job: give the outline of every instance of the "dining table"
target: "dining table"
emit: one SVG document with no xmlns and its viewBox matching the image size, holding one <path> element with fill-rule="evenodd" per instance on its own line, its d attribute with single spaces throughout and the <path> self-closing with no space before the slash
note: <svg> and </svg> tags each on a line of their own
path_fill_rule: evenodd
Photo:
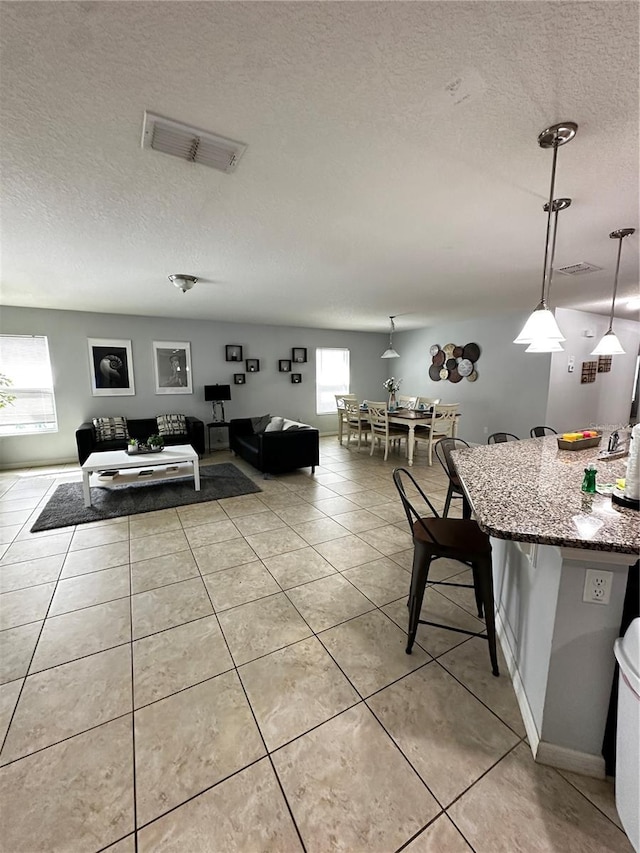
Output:
<svg viewBox="0 0 640 853">
<path fill-rule="evenodd" d="M 422 410 L 418 409 L 415 410 L 398 408 L 397 409 L 388 411 L 388 419 L 390 424 L 405 426 L 408 428 L 407 445 L 407 463 L 409 467 L 413 466 L 413 459 L 415 440 L 415 431 L 416 427 L 431 427 L 432 429 L 437 426 L 438 415 L 434 417 L 433 412 L 429 409 Z M 459 413 L 455 418 L 452 430 L 452 437 L 456 437 L 459 417 Z M 366 408 L 362 406 L 362 411 L 366 413 Z"/>
</svg>

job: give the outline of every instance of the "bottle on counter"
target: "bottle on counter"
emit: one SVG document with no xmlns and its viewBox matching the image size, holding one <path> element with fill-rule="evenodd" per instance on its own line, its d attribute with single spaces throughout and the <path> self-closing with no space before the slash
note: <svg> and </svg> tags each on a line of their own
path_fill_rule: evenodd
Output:
<svg viewBox="0 0 640 853">
<path fill-rule="evenodd" d="M 583 492 L 590 493 L 596 493 L 596 477 L 597 471 L 594 465 L 590 464 L 587 468 L 584 469 L 584 476 L 581 488 Z"/>
</svg>

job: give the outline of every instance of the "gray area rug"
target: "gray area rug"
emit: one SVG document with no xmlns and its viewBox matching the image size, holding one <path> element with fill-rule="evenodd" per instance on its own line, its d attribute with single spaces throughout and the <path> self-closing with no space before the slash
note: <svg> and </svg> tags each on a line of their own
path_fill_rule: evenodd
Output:
<svg viewBox="0 0 640 853">
<path fill-rule="evenodd" d="M 201 491 L 195 492 L 193 478 L 177 479 L 166 482 L 145 483 L 108 487 L 99 484 L 95 475 L 91 480 L 92 507 L 86 508 L 83 501 L 82 482 L 59 485 L 32 527 L 30 532 L 36 532 L 123 516 L 132 515 L 259 492 L 260 488 L 231 463 L 200 467 Z"/>
</svg>

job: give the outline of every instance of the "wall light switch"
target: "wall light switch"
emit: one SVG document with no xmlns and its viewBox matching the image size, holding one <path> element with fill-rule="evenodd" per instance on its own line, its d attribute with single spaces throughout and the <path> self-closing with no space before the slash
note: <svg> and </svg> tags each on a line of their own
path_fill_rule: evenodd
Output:
<svg viewBox="0 0 640 853">
<path fill-rule="evenodd" d="M 575 359 L 573 355 L 572 355 L 568 357 L 567 368 L 568 372 L 570 373 L 574 372 L 575 364 Z"/>
</svg>

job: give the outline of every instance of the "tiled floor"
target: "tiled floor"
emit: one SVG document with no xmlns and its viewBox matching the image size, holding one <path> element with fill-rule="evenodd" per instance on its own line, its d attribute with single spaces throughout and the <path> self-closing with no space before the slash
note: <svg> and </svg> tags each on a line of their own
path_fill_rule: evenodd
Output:
<svg viewBox="0 0 640 853">
<path fill-rule="evenodd" d="M 240 460 L 232 458 L 263 490 L 258 494 L 38 534 L 28 531 L 57 484 L 79 477 L 73 465 L 0 474 L 0 709 L 3 851 L 111 851 L 117 853 L 308 851 L 451 853 L 466 851 L 631 851 L 617 820 L 611 785 L 534 764 L 504 662 L 500 679 L 491 677 L 486 642 L 422 625 L 413 655 L 404 652 L 412 547 L 390 473 L 400 460 L 346 449 L 332 436 L 321 440 L 321 468 L 265 480 Z M 428 590 L 427 607 L 444 620 L 473 631 L 480 627 L 469 591 L 442 586 Z M 440 467 L 428 468 L 420 449 L 413 470 L 440 508 L 446 485 Z M 462 565 L 440 561 L 433 566 L 433 579 L 469 576 Z M 217 453 L 209 462 L 229 461 L 226 453 Z"/>
</svg>

